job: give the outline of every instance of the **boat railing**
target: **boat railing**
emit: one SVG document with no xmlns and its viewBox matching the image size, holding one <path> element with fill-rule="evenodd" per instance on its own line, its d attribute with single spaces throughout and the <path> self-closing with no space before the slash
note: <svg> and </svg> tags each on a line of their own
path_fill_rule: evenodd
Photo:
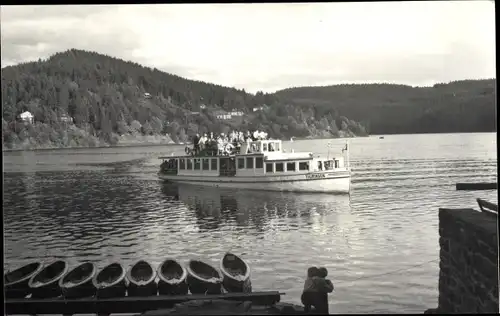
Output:
<svg viewBox="0 0 500 316">
<path fill-rule="evenodd" d="M 220 170 L 220 171 L 219 175 L 222 176 L 235 176 L 236 174 L 236 170 Z"/>
</svg>

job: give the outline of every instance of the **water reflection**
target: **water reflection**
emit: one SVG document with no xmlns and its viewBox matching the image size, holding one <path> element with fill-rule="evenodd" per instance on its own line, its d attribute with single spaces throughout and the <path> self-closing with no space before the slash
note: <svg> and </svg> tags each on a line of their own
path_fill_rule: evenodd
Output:
<svg viewBox="0 0 500 316">
<path fill-rule="evenodd" d="M 294 230 L 299 229 L 299 224 L 292 220 L 300 217 L 300 222 L 307 226 L 311 224 L 311 218 L 315 216 L 321 217 L 328 213 L 350 213 L 350 201 L 348 195 L 282 193 L 261 191 L 249 191 L 207 187 L 202 187 L 180 184 L 163 184 L 162 191 L 167 201 L 176 200 L 182 201 L 193 213 L 200 231 L 204 232 L 212 230 L 217 231 L 229 226 L 236 228 L 252 228 L 259 232 L 263 232 L 271 226 L 275 229 Z M 279 222 L 283 224 L 284 220 L 289 221 L 287 225 L 279 225 L 275 227 L 273 225 Z"/>
</svg>

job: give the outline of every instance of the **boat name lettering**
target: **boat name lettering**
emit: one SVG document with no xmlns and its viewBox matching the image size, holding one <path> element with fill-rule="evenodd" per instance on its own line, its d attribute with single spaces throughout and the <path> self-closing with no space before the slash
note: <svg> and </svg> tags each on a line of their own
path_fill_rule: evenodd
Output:
<svg viewBox="0 0 500 316">
<path fill-rule="evenodd" d="M 307 174 L 306 177 L 306 179 L 312 179 L 325 178 L 325 174 Z"/>
</svg>

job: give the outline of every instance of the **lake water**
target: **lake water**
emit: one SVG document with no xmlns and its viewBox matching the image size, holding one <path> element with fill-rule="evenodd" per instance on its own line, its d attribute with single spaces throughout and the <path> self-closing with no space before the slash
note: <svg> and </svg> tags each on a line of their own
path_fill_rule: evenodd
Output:
<svg viewBox="0 0 500 316">
<path fill-rule="evenodd" d="M 287 292 L 282 301 L 299 303 L 306 270 L 311 265 L 327 266 L 336 291 L 330 296 L 330 312 L 335 313 L 419 313 L 437 306 L 439 264 L 438 207 L 476 207 L 475 198 L 480 197 L 497 203 L 497 191 L 455 192 L 455 182 L 478 181 L 497 181 L 496 134 L 476 134 L 387 135 L 383 140 L 377 136 L 349 139 L 350 158 L 353 171 L 351 195 L 299 194 L 224 190 L 212 188 L 165 185 L 155 177 L 160 163 L 157 156 L 183 153 L 183 146 L 56 150 L 49 151 L 4 153 L 4 227 L 6 268 L 18 266 L 37 259 L 65 258 L 73 266 L 88 259 L 101 266 L 119 260 L 127 266 L 142 257 L 157 265 L 169 255 L 185 263 L 190 259 L 199 258 L 218 266 L 218 260 L 228 250 L 241 255 L 251 265 L 253 290 L 278 290 Z M 328 140 L 307 140 L 284 144 L 285 148 L 326 154 Z M 340 152 L 346 140 L 332 140 L 332 152 Z"/>
</svg>

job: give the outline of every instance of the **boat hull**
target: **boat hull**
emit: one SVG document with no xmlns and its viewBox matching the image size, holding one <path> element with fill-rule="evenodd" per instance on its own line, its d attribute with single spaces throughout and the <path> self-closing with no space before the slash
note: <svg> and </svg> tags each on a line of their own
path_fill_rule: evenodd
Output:
<svg viewBox="0 0 500 316">
<path fill-rule="evenodd" d="M 193 294 L 222 294 L 222 276 L 220 272 L 209 264 L 199 261 L 195 261 L 194 265 L 193 261 L 188 264 L 187 271 L 187 280 L 189 291 Z M 204 270 L 204 274 L 210 273 L 212 276 L 208 279 L 202 276 L 201 271 Z M 193 267 L 198 264 L 198 268 Z"/>
<path fill-rule="evenodd" d="M 156 283 L 154 280 L 144 285 L 138 285 L 132 282 L 129 282 L 127 292 L 128 292 L 128 296 L 138 296 L 143 297 L 152 296 L 156 296 L 158 292 L 158 288 Z"/>
<path fill-rule="evenodd" d="M 127 291 L 129 296 L 156 296 L 158 291 L 157 284 L 155 281 L 156 275 L 156 270 L 152 267 L 150 263 L 140 260 L 132 265 L 127 273 L 128 285 Z M 141 281 L 145 277 L 148 279 Z"/>
<path fill-rule="evenodd" d="M 168 283 L 161 280 L 158 283 L 158 291 L 160 295 L 187 295 L 189 291 L 188 285 L 186 279 L 183 279 L 185 280 L 175 283 Z"/>
<path fill-rule="evenodd" d="M 96 292 L 96 288 L 93 286 L 92 279 L 89 279 L 89 280 L 82 283 L 77 286 L 65 288 L 62 288 L 62 292 L 64 297 L 69 299 L 80 298 L 91 297 L 95 296 Z"/>
<path fill-rule="evenodd" d="M 224 274 L 223 281 L 223 286 L 226 291 L 230 293 L 248 293 L 252 292 L 252 287 L 250 279 L 247 279 L 243 281 L 240 281 L 225 275 Z"/>
<path fill-rule="evenodd" d="M 248 177 L 221 177 L 194 176 L 165 174 L 160 172 L 158 175 L 160 179 L 171 182 L 176 183 L 207 186 L 225 188 L 232 188 L 254 190 L 264 190 L 273 191 L 296 192 L 323 193 L 339 193 L 346 194 L 350 192 L 351 182 L 350 172 L 346 171 L 342 172 L 329 172 L 304 174 L 300 175 Z"/>
<path fill-rule="evenodd" d="M 32 292 L 29 286 L 29 282 L 32 277 L 40 272 L 43 268 L 43 264 L 40 262 L 36 262 L 24 266 L 15 270 L 8 272 L 4 274 L 5 290 L 5 294 L 6 298 L 24 298 Z"/>
<path fill-rule="evenodd" d="M 187 281 L 189 289 L 192 295 L 193 294 L 221 294 L 222 292 L 222 284 L 221 282 L 217 282 L 215 283 L 203 281 L 193 276 L 188 274 Z"/>
<path fill-rule="evenodd" d="M 62 291 L 59 285 L 59 280 L 65 275 L 68 270 L 68 263 L 65 261 L 57 261 L 53 263 L 46 266 L 37 274 L 33 276 L 30 280 L 29 285 L 31 289 L 32 298 L 37 298 L 41 299 L 46 298 L 53 298 L 58 297 L 62 295 Z M 48 281 L 44 281 L 44 278 L 51 276 L 51 277 Z"/>
<path fill-rule="evenodd" d="M 241 258 L 231 253 L 226 253 L 220 262 L 220 269 L 222 273 L 223 277 L 223 286 L 226 291 L 232 293 L 250 293 L 252 290 L 250 275 L 250 268 L 248 264 Z M 235 273 L 238 278 L 231 274 L 231 269 L 235 269 L 239 272 Z"/>
<path fill-rule="evenodd" d="M 94 296 L 96 292 L 96 288 L 93 284 L 92 280 L 95 275 L 97 270 L 95 264 L 88 262 L 80 265 L 75 268 L 59 280 L 59 285 L 62 291 L 64 297 L 69 299 L 78 298 L 90 297 Z M 79 278 L 77 277 L 83 274 L 83 278 L 76 284 L 70 285 L 72 279 Z"/>
<path fill-rule="evenodd" d="M 122 265 L 118 263 L 114 263 L 107 266 L 94 276 L 92 281 L 95 288 L 96 286 L 96 298 L 111 298 L 122 297 L 126 296 L 127 289 L 127 285 L 126 276 L 125 270 Z M 111 283 L 108 283 L 103 286 L 99 279 L 102 274 L 112 273 L 108 271 L 112 265 L 114 269 L 119 269 L 120 273 L 118 277 Z"/>
<path fill-rule="evenodd" d="M 188 295 L 189 289 L 187 282 L 187 272 L 185 268 L 178 262 L 172 259 L 167 259 L 158 267 L 157 274 L 159 278 L 158 285 L 158 291 L 160 295 Z M 170 272 L 175 271 L 177 275 L 180 273 L 180 278 L 176 279 L 168 278 L 168 276 L 163 274 L 163 267 L 167 267 L 165 274 Z M 172 267 L 169 272 L 168 264 Z"/>
</svg>

